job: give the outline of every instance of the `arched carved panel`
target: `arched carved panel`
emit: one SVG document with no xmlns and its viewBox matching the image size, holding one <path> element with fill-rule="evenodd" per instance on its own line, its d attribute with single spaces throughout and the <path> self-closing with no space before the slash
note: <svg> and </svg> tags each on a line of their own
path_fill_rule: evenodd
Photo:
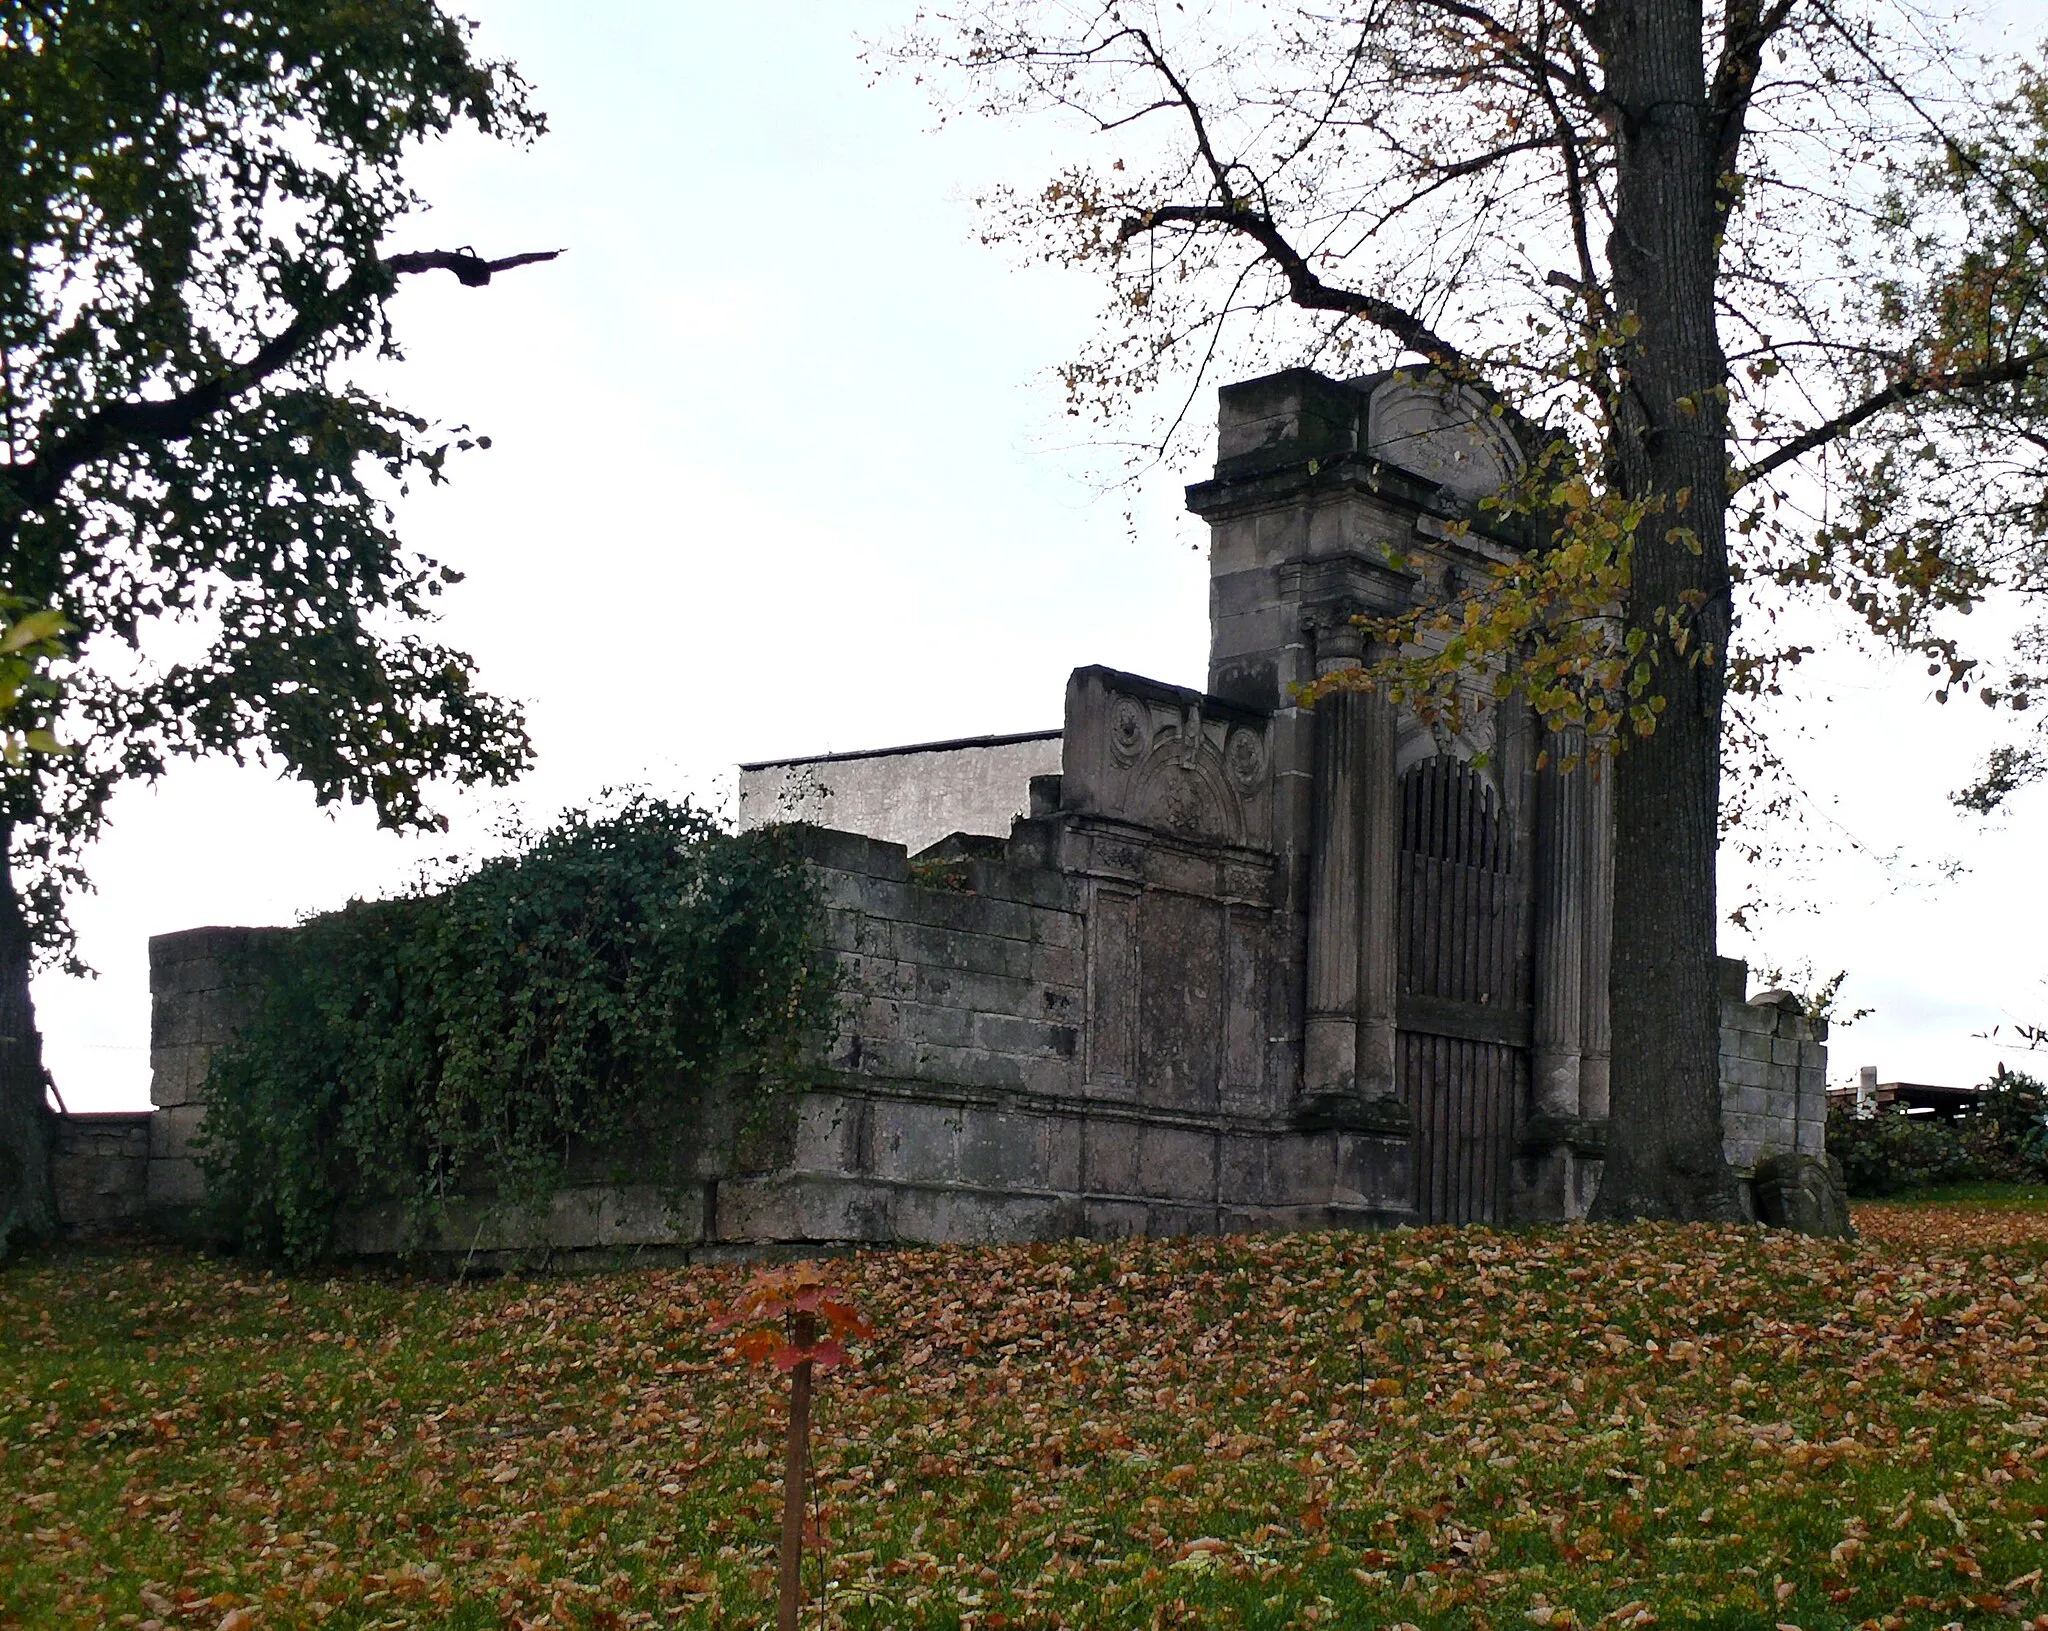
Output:
<svg viewBox="0 0 2048 1631">
<path fill-rule="evenodd" d="M 1196 693 L 1104 669 L 1082 669 L 1070 680 L 1062 762 L 1062 809 L 1129 823 L 1189 843 L 1265 848 L 1271 844 L 1271 726 L 1265 715 Z"/>
<path fill-rule="evenodd" d="M 1366 447 L 1371 456 L 1423 477 L 1469 503 L 1499 490 L 1523 470 L 1524 455 L 1487 397 L 1470 386 L 1453 384 L 1432 373 L 1418 378 L 1397 375 L 1374 387 L 1367 414 Z"/>
</svg>

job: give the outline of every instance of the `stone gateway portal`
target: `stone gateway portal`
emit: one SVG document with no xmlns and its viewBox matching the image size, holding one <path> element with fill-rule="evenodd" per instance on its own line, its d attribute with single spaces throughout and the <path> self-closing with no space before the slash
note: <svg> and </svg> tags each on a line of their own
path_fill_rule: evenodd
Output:
<svg viewBox="0 0 2048 1631">
<path fill-rule="evenodd" d="M 1597 1182 L 1607 1109 L 1611 809 L 1606 779 L 1540 759 L 1539 724 L 1516 703 L 1473 709 L 1465 735 L 1441 736 L 1375 693 L 1342 690 L 1305 709 L 1300 686 L 1370 661 L 1358 617 L 1404 613 L 1484 581 L 1522 541 L 1478 501 L 1516 474 L 1523 455 L 1487 400 L 1426 375 L 1395 373 L 1342 382 L 1299 369 L 1222 390 L 1216 468 L 1187 498 L 1210 529 L 1211 660 L 1199 692 L 1097 667 L 1073 673 L 1060 730 L 742 767 L 742 824 L 794 819 L 825 904 L 825 938 L 844 992 L 843 1019 L 774 1139 L 660 1152 L 684 1186 L 600 1171 L 561 1196 L 539 1235 L 480 1196 L 449 1214 L 451 1250 L 705 1248 L 778 1242 L 961 1241 L 1284 1227 L 1528 1221 L 1582 1216 Z M 1825 1032 L 1781 992 L 1745 1001 L 1742 965 L 1726 964 L 1722 1010 L 1725 1147 L 1741 1175 L 1774 1157 L 1821 1153 Z M 205 1056 L 234 1029 L 228 930 L 198 930 L 153 941 L 157 1090 L 145 1189 L 154 1207 L 198 1198 L 188 1145 L 203 1111 Z M 396 1245 L 392 1213 L 367 1196 L 343 1222 L 340 1248 L 373 1253 Z"/>
</svg>

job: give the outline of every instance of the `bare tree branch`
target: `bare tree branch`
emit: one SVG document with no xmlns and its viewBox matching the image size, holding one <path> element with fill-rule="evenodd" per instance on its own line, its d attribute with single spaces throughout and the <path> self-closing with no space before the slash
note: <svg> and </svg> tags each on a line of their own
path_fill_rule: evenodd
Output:
<svg viewBox="0 0 2048 1631">
<path fill-rule="evenodd" d="M 1326 284 L 1269 218 L 1240 204 L 1226 205 L 1168 205 L 1125 219 L 1118 236 L 1124 242 L 1167 225 L 1221 226 L 1255 241 L 1287 280 L 1291 301 L 1306 309 L 1336 312 L 1363 318 L 1437 364 L 1468 367 L 1464 354 L 1413 313 L 1382 298 Z"/>
<path fill-rule="evenodd" d="M 1797 0 L 1777 0 L 1766 9 L 1751 0 L 1729 0 L 1725 15 L 1723 47 L 1708 97 L 1709 113 L 1718 125 L 1715 135 L 1718 169 L 1714 187 L 1718 227 L 1724 234 L 1738 197 L 1740 152 L 1753 91 L 1767 44 L 1786 24 Z"/>
<path fill-rule="evenodd" d="M 1739 489 L 1824 446 L 1887 409 L 1926 396 L 1957 393 L 2017 382 L 2039 372 L 2048 372 L 2048 352 L 2036 351 L 1979 368 L 1938 375 L 1925 375 L 1898 380 L 1841 413 L 1799 435 L 1731 477 L 1732 489 Z"/>
<path fill-rule="evenodd" d="M 496 273 L 556 258 L 562 251 L 535 251 L 489 261 L 469 250 L 405 252 L 372 262 L 358 269 L 318 305 L 307 309 L 245 360 L 171 397 L 117 402 L 100 409 L 38 451 L 33 461 L 0 470 L 0 505 L 14 515 L 52 503 L 75 471 L 126 446 L 182 440 L 243 392 L 288 365 L 354 307 L 404 275 L 447 269 L 465 286 L 484 286 Z"/>
</svg>

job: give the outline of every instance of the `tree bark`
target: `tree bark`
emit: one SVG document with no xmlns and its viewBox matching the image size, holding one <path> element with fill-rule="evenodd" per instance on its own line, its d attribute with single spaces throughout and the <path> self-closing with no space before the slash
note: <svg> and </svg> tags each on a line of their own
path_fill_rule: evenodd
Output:
<svg viewBox="0 0 2048 1631">
<path fill-rule="evenodd" d="M 1658 658 L 1652 689 L 1667 702 L 1653 735 L 1632 742 L 1615 763 L 1614 919 L 1611 963 L 1612 1075 L 1607 1153 L 1594 1218 L 1723 1219 L 1741 1215 L 1722 1147 L 1719 1083 L 1716 896 L 1721 712 L 1731 607 L 1727 554 L 1726 365 L 1715 320 L 1717 151 L 1707 108 L 1703 18 L 1698 0 L 1606 0 L 1594 20 L 1618 123 L 1615 221 L 1610 253 L 1616 309 L 1642 325 L 1624 349 L 1613 455 L 1627 494 L 1662 500 L 1636 539 L 1626 623 L 1648 634 Z M 1684 615 L 1691 630 L 1685 652 L 1675 651 L 1668 620 Z"/>
<path fill-rule="evenodd" d="M 40 1039 L 30 992 L 33 946 L 13 881 L 11 866 L 12 824 L 0 822 L 0 1263 L 26 1243 L 52 1236 L 57 1220 L 50 1160 L 56 1119 L 47 1102 Z"/>
</svg>

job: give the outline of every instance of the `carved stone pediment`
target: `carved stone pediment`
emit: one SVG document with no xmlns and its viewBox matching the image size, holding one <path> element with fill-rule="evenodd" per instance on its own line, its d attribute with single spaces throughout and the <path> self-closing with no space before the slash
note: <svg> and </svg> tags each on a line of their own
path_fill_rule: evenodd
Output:
<svg viewBox="0 0 2048 1631">
<path fill-rule="evenodd" d="M 1062 809 L 1118 820 L 1191 843 L 1224 844 L 1263 849 L 1271 847 L 1271 750 L 1269 722 L 1265 715 L 1200 693 L 1101 668 L 1075 670 L 1068 686 L 1061 789 Z"/>
<path fill-rule="evenodd" d="M 1417 376 L 1397 373 L 1372 388 L 1367 414 L 1365 445 L 1369 455 L 1437 484 L 1457 498 L 1470 503 L 1498 491 L 1524 469 L 1523 452 L 1487 397 L 1470 386 L 1453 384 L 1432 373 Z"/>
</svg>

